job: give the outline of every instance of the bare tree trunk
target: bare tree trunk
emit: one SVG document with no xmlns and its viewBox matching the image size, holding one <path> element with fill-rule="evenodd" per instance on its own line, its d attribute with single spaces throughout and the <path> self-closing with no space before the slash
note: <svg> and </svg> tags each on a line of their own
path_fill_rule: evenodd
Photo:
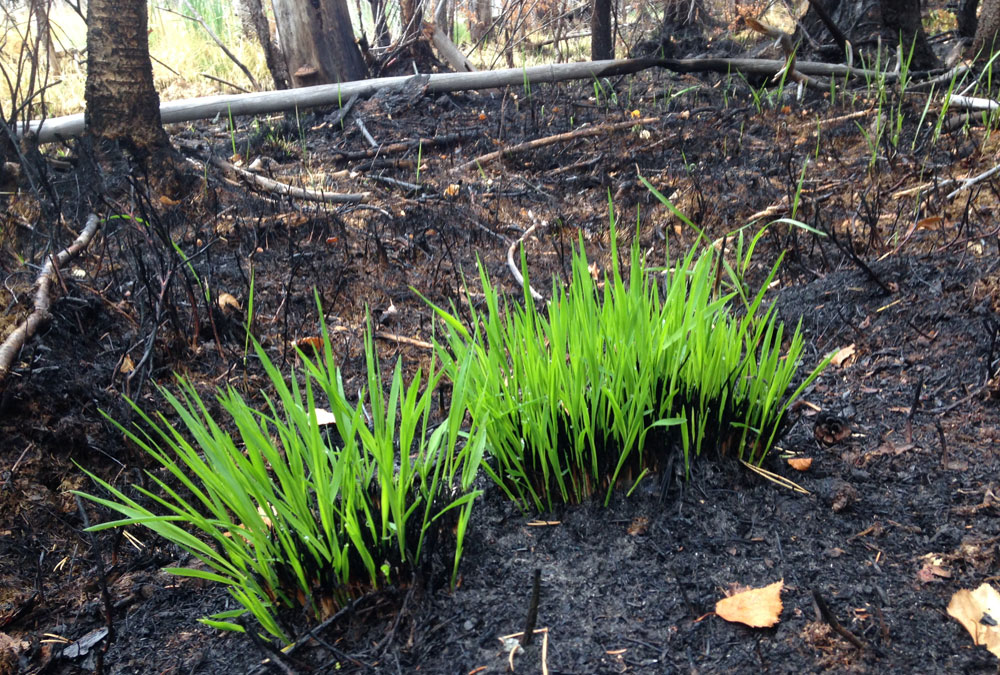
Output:
<svg viewBox="0 0 1000 675">
<path fill-rule="evenodd" d="M 124 140 L 140 156 L 146 156 L 151 151 L 169 147 L 169 140 L 161 125 L 159 98 L 154 86 L 148 48 L 148 21 L 146 0 L 89 0 L 87 11 L 88 70 L 85 87 L 86 110 L 85 115 L 87 132 L 97 138 Z"/>
<path fill-rule="evenodd" d="M 61 73 L 60 64 L 56 56 L 55 49 L 53 43 L 49 19 L 51 8 L 51 0 L 32 0 L 32 7 L 31 11 L 34 15 L 37 33 L 37 57 L 39 61 L 39 67 L 41 67 L 41 54 L 45 54 L 49 74 L 58 77 Z"/>
<path fill-rule="evenodd" d="M 271 35 L 270 27 L 261 0 L 237 0 L 236 5 L 244 35 L 248 38 L 260 44 L 263 50 L 266 64 L 271 75 L 275 89 L 287 89 L 290 85 L 290 77 L 282 54 L 276 42 Z"/>
<path fill-rule="evenodd" d="M 450 40 L 453 35 L 452 27 L 449 22 L 449 0 L 434 0 L 435 4 L 434 13 L 434 22 L 437 28 L 441 30 Z"/>
<path fill-rule="evenodd" d="M 593 10 L 591 18 L 591 60 L 607 60 L 614 58 L 614 46 L 611 21 L 612 0 L 593 0 Z"/>
<path fill-rule="evenodd" d="M 299 87 L 364 79 L 367 75 L 367 70 L 355 40 L 346 0 L 311 0 L 307 2 L 295 0 L 272 0 L 279 40 L 293 87 Z"/>
<path fill-rule="evenodd" d="M 473 0 L 475 16 L 475 21 L 470 31 L 471 38 L 474 43 L 478 43 L 487 36 L 491 29 L 493 21 L 492 8 L 492 0 Z"/>
</svg>

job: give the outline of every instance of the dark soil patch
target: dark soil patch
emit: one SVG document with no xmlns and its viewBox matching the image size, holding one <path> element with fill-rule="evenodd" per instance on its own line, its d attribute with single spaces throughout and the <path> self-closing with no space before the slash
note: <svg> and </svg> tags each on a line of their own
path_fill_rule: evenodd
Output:
<svg viewBox="0 0 1000 675">
<path fill-rule="evenodd" d="M 446 553 L 412 586 L 367 596 L 282 660 L 295 672 L 505 672 L 508 654 L 499 638 L 524 629 L 535 569 L 542 571 L 537 627 L 548 629 L 544 657 L 550 672 L 995 672 L 997 662 L 944 613 L 951 593 L 996 577 L 1000 538 L 996 491 L 998 431 L 993 377 L 997 358 L 995 194 L 976 190 L 967 208 L 934 185 L 906 194 L 932 173 L 939 179 L 971 175 L 990 164 L 997 138 L 973 129 L 974 152 L 956 137 L 929 144 L 915 103 L 909 122 L 919 141 L 911 154 L 889 148 L 875 164 L 848 108 L 811 93 L 757 113 L 746 85 L 649 73 L 615 82 L 618 104 L 588 100 L 590 84 L 441 97 L 400 106 L 379 99 L 358 108 L 368 131 L 382 142 L 449 136 L 453 141 L 414 145 L 394 156 L 370 155 L 356 124 L 328 125 L 329 110 L 305 116 L 292 134 L 278 127 L 271 136 L 249 121 L 236 138 L 238 150 L 262 148 L 280 161 L 275 178 L 339 191 L 371 190 L 370 204 L 325 209 L 260 194 L 213 175 L 205 194 L 180 205 L 143 202 L 141 187 L 101 210 L 143 218 L 109 220 L 99 243 L 76 266 L 48 330 L 33 341 L 0 392 L 0 637 L 10 636 L 19 654 L 7 670 L 51 673 L 278 672 L 258 664 L 270 654 L 243 635 L 217 633 L 195 620 L 233 605 L 224 592 L 162 573 L 179 555 L 145 532 L 85 534 L 80 507 L 68 490 L 88 487 L 77 463 L 122 486 L 140 480 L 148 463 L 98 411 L 129 421 L 124 392 L 151 410 L 161 405 L 151 386 L 184 371 L 204 390 L 228 383 L 255 396 L 265 383 L 242 338 L 253 278 L 253 332 L 286 371 L 294 362 L 294 342 L 318 333 L 314 288 L 320 296 L 349 392 L 363 382 L 362 328 L 368 309 L 378 323 L 383 367 L 402 357 L 409 371 L 428 360 L 426 349 L 391 337 L 430 340 L 433 316 L 413 288 L 437 303 L 461 302 L 463 275 L 474 280 L 477 255 L 494 278 L 516 291 L 505 265 L 506 248 L 530 225 L 545 223 L 525 244 L 536 287 L 568 271 L 570 248 L 582 233 L 592 260 L 607 269 L 609 190 L 628 246 L 641 212 L 640 238 L 655 264 L 692 244 L 697 236 L 655 201 L 636 176 L 645 176 L 713 239 L 752 219 L 789 215 L 802 165 L 809 160 L 797 219 L 836 233 L 838 244 L 780 225 L 762 239 L 751 281 L 786 252 L 775 301 L 785 322 L 803 320 L 809 343 L 806 367 L 830 351 L 855 344 L 855 356 L 824 374 L 795 411 L 798 419 L 768 468 L 791 475 L 780 454 L 789 450 L 815 459 L 810 471 L 792 476 L 810 495 L 795 494 L 726 462 L 704 458 L 689 482 L 647 480 L 630 500 L 618 495 L 610 506 L 576 505 L 529 521 L 488 484 L 470 525 L 458 589 L 446 588 Z M 590 124 L 627 119 L 633 108 L 661 119 L 645 128 L 547 147 L 466 172 L 452 168 L 497 147 Z M 712 616 L 715 602 L 736 584 L 758 586 L 784 579 L 782 623 L 770 631 L 745 628 Z M 11 312 L 22 311 L 32 273 L 4 258 Z M 112 611 L 114 640 L 80 655 L 66 645 L 108 625 L 102 579 Z M 851 435 L 828 446 L 816 440 L 814 424 L 833 414 L 850 426 Z M 864 646 L 858 650 L 817 615 L 814 593 Z M 541 636 L 515 659 L 517 672 L 538 672 L 543 653 Z M 232 141 L 223 128 L 204 125 L 198 140 L 229 156 Z M 47 226 L 18 235 L 36 247 L 43 236 L 69 241 L 71 234 Z M 663 92 L 691 85 L 700 88 L 662 107 Z M 199 282 L 216 298 L 229 293 L 240 307 L 205 301 Z M 68 195 L 73 176 L 53 174 L 54 189 Z M 91 523 L 109 515 L 87 505 Z"/>
</svg>

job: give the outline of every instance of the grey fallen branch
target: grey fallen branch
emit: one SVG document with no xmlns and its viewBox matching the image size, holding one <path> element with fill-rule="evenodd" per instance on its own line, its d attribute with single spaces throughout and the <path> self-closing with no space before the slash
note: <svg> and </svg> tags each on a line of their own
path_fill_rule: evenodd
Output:
<svg viewBox="0 0 1000 675">
<path fill-rule="evenodd" d="M 707 72 L 730 73 L 738 72 L 773 76 L 787 67 L 786 59 L 670 59 L 642 58 L 545 65 L 492 71 L 390 77 L 286 90 L 212 96 L 162 103 L 161 118 L 164 124 L 212 118 L 218 115 L 256 115 L 317 106 L 335 106 L 355 95 L 364 98 L 384 89 L 403 86 L 414 77 L 426 83 L 426 92 L 431 93 L 486 89 L 573 80 L 590 80 L 636 73 L 653 67 L 684 73 Z M 79 135 L 85 130 L 83 113 L 69 116 L 29 122 L 27 128 L 38 133 L 38 141 L 44 143 Z M 845 65 L 797 61 L 794 70 L 803 75 L 825 75 L 865 77 L 883 77 L 887 81 L 898 80 L 898 74 L 851 68 Z M 25 127 L 20 124 L 15 127 L 18 136 L 23 134 Z M 920 73 L 910 73 L 915 79 Z"/>
<path fill-rule="evenodd" d="M 357 203 L 367 201 L 371 194 L 367 192 L 359 193 L 337 193 L 320 190 L 310 190 L 296 187 L 267 178 L 236 166 L 222 159 L 213 157 L 209 160 L 213 165 L 236 174 L 267 191 L 298 199 L 326 203 Z"/>
<path fill-rule="evenodd" d="M 987 111 L 992 112 L 1000 108 L 1000 103 L 992 99 L 986 98 L 954 95 L 949 98 L 949 108 L 955 108 L 976 111 Z"/>
<path fill-rule="evenodd" d="M 12 364 L 24 345 L 37 331 L 51 320 L 51 285 L 56 280 L 59 269 L 88 246 L 98 229 L 99 222 L 96 215 L 91 214 L 87 219 L 84 229 L 71 245 L 46 261 L 35 283 L 37 287 L 34 302 L 34 309 L 24 322 L 14 329 L 0 347 L 0 381 L 4 380 L 10 371 Z"/>
<path fill-rule="evenodd" d="M 946 196 L 946 200 L 951 200 L 958 196 L 963 191 L 987 179 L 1000 172 L 1000 164 L 978 175 L 962 180 L 960 186 Z"/>
<path fill-rule="evenodd" d="M 622 122 L 581 128 L 572 131 L 549 136 L 522 143 L 503 149 L 484 154 L 456 167 L 454 171 L 460 171 L 493 161 L 497 159 L 552 144 L 569 141 L 577 138 L 598 135 L 648 124 L 652 124 L 660 120 L 656 117 L 649 117 Z"/>
</svg>

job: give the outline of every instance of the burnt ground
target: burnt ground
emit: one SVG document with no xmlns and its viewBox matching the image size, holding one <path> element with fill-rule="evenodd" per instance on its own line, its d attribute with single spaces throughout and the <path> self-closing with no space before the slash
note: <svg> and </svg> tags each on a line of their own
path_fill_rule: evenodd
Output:
<svg viewBox="0 0 1000 675">
<path fill-rule="evenodd" d="M 49 168 L 44 191 L 8 199 L 4 296 L 7 324 L 23 316 L 33 275 L 9 251 L 37 261 L 50 240 L 65 246 L 92 207 L 107 220 L 97 241 L 68 268 L 52 323 L 28 345 L 0 392 L 0 672 L 220 673 L 225 672 L 503 672 L 508 664 L 501 637 L 523 630 L 536 569 L 541 579 L 537 627 L 549 629 L 515 659 L 515 672 L 579 672 L 995 672 L 998 662 L 944 612 L 952 593 L 996 578 L 998 573 L 996 345 L 998 183 L 988 180 L 950 199 L 948 182 L 992 167 L 998 138 L 975 125 L 932 139 L 932 125 L 919 126 L 924 98 L 904 98 L 902 139 L 879 147 L 875 161 L 859 127 L 871 129 L 876 114 L 864 85 L 832 102 L 827 92 L 783 97 L 758 109 L 750 88 L 740 79 L 649 72 L 608 82 L 599 101 L 590 82 L 436 97 L 384 98 L 358 104 L 341 126 L 330 109 L 270 120 L 241 120 L 233 136 L 223 122 L 171 130 L 196 155 L 270 157 L 275 179 L 313 187 L 373 193 L 367 205 L 325 206 L 275 197 L 209 168 L 206 187 L 179 203 L 151 196 L 141 173 L 92 162 L 85 146 L 66 146 L 77 172 Z M 783 251 L 781 274 L 768 297 L 788 324 L 802 319 L 808 342 L 807 365 L 853 343 L 855 354 L 827 372 L 804 394 L 798 421 L 767 464 L 810 492 L 795 493 L 720 459 L 700 458 L 688 482 L 648 479 L 632 497 L 525 516 L 487 484 L 470 526 L 457 589 L 448 589 L 441 561 L 411 586 L 368 595 L 282 658 L 283 668 L 259 665 L 269 653 L 245 636 L 215 632 L 195 620 L 232 606 L 225 591 L 161 572 L 184 558 L 145 532 L 86 534 L 83 510 L 68 490 L 89 488 L 79 464 L 123 486 L 140 480 L 149 463 L 99 412 L 127 422 L 126 393 L 151 410 L 162 405 L 152 386 L 182 371 L 206 391 L 228 383 L 253 395 L 265 386 L 260 367 L 245 357 L 243 331 L 253 278 L 252 332 L 286 370 L 294 363 L 294 341 L 318 332 L 313 289 L 319 290 L 348 392 L 360 388 L 365 308 L 379 321 L 379 348 L 385 368 L 402 358 L 410 372 L 430 358 L 417 341 L 430 340 L 433 318 L 416 291 L 439 303 L 460 302 L 462 274 L 473 276 L 478 255 L 494 278 L 516 290 L 505 263 L 506 250 L 531 224 L 540 226 L 526 241 L 528 266 L 537 283 L 568 270 L 569 249 L 581 234 L 592 258 L 607 269 L 609 193 L 627 243 L 638 235 L 654 262 L 695 242 L 696 234 L 655 201 L 636 176 L 647 178 L 714 239 L 748 222 L 790 216 L 799 174 L 804 176 L 796 218 L 836 236 L 823 238 L 779 224 L 762 238 L 750 279 L 759 279 Z M 784 579 L 782 622 L 770 630 L 731 625 L 712 614 L 716 601 L 735 585 L 760 586 Z M 627 120 L 634 109 L 655 122 L 536 149 L 466 170 L 460 164 L 495 149 L 589 125 Z M 408 146 L 372 153 L 354 118 L 382 143 L 409 142 Z M 832 416 L 849 425 L 849 435 L 820 442 Z M 782 458 L 791 452 L 814 459 L 808 472 L 794 472 Z M 853 644 L 817 610 L 817 595 L 860 646 Z M 109 606 L 114 639 L 81 646 L 108 626 Z M 109 518 L 108 512 L 86 505 L 89 523 Z"/>
</svg>

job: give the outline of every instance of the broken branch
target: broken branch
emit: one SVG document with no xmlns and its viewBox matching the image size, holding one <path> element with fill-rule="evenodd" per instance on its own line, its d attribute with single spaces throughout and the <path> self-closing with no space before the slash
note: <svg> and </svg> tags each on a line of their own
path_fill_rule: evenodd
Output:
<svg viewBox="0 0 1000 675">
<path fill-rule="evenodd" d="M 456 167 L 455 171 L 459 171 L 498 159 L 503 156 L 511 155 L 553 144 L 567 141 L 582 137 L 592 136 L 630 128 L 638 125 L 651 124 L 660 121 L 656 116 L 629 121 L 582 128 L 567 132 L 529 141 L 482 155 Z"/>
<path fill-rule="evenodd" d="M 37 289 L 34 302 L 34 309 L 27 319 L 11 333 L 0 347 L 0 382 L 7 377 L 14 359 L 20 351 L 27 340 L 34 336 L 38 329 L 51 320 L 51 285 L 56 279 L 59 268 L 86 248 L 97 231 L 99 223 L 96 215 L 91 214 L 88 218 L 84 229 L 71 245 L 46 261 L 36 281 Z"/>
<path fill-rule="evenodd" d="M 236 166 L 222 159 L 213 157 L 209 161 L 214 165 L 225 170 L 233 172 L 247 180 L 268 191 L 298 199 L 327 203 L 355 203 L 367 201 L 370 193 L 366 192 L 360 193 L 337 193 L 320 190 L 311 190 L 299 188 L 272 180 Z"/>
</svg>

